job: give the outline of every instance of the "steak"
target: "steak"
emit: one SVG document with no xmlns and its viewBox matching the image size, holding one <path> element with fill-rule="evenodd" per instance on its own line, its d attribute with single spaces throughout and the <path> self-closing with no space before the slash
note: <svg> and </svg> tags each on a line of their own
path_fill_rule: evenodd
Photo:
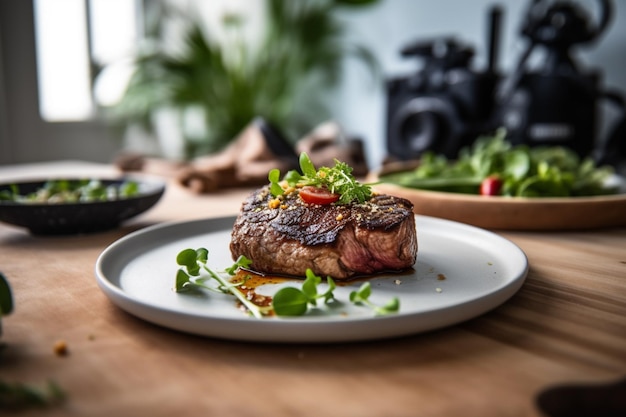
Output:
<svg viewBox="0 0 626 417">
<path fill-rule="evenodd" d="M 417 235 L 412 203 L 405 199 L 387 195 L 375 195 L 363 204 L 331 205 L 307 204 L 299 198 L 297 192 L 283 196 L 279 201 L 271 194 L 267 186 L 254 191 L 244 202 L 233 227 L 230 248 L 233 259 L 243 255 L 252 260 L 251 269 L 261 273 L 304 277 L 308 268 L 321 277 L 330 276 L 335 279 L 344 279 L 383 272 L 400 271 L 414 266 L 417 254 Z"/>
</svg>

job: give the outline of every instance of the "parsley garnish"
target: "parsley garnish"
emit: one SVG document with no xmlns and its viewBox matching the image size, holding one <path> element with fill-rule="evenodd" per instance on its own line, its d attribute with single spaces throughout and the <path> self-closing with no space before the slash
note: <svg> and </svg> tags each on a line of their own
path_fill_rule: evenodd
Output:
<svg viewBox="0 0 626 417">
<path fill-rule="evenodd" d="M 371 189 L 369 185 L 359 183 L 352 174 L 352 168 L 347 163 L 335 159 L 335 167 L 321 167 L 317 170 L 307 154 L 303 152 L 300 156 L 299 161 L 300 167 L 302 174 L 294 170 L 286 173 L 283 179 L 290 187 L 303 186 L 310 186 L 325 187 L 332 193 L 341 195 L 338 204 L 348 204 L 352 202 L 363 203 L 371 198 Z M 269 172 L 268 177 L 270 184 L 270 192 L 275 196 L 282 195 L 284 191 L 280 184 L 280 170 L 274 169 Z"/>
</svg>

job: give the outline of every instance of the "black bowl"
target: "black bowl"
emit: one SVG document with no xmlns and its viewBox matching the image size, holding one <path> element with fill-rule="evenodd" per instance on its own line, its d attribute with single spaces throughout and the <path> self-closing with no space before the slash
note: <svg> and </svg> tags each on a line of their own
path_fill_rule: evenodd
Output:
<svg viewBox="0 0 626 417">
<path fill-rule="evenodd" d="M 162 196 L 165 190 L 165 183 L 155 179 L 128 177 L 124 177 L 116 179 L 99 179 L 103 185 L 117 185 L 127 181 L 135 181 L 139 187 L 138 194 L 128 198 L 91 202 L 65 203 L 28 203 L 0 200 L 0 221 L 13 225 L 27 228 L 32 234 L 41 235 L 63 235 L 98 232 L 112 229 L 118 227 L 123 222 L 146 211 L 155 205 Z M 10 190 L 17 185 L 19 194 L 24 195 L 34 192 L 44 186 L 47 180 L 19 182 L 0 184 L 0 192 L 4 190 Z M 64 178 L 70 180 L 75 178 Z"/>
</svg>

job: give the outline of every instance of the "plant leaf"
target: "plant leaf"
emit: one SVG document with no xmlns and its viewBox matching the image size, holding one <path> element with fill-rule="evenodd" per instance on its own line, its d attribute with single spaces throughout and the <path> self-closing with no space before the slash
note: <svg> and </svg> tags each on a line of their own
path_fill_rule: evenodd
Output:
<svg viewBox="0 0 626 417">
<path fill-rule="evenodd" d="M 179 269 L 177 272 L 175 284 L 175 290 L 176 292 L 180 292 L 185 290 L 185 285 L 190 282 L 190 277 L 183 269 Z"/>
<path fill-rule="evenodd" d="M 186 266 L 192 265 L 196 263 L 196 251 L 192 249 L 186 249 L 180 252 L 179 252 L 176 258 L 177 265 Z"/>
<path fill-rule="evenodd" d="M 361 286 L 358 291 L 359 296 L 363 299 L 365 300 L 369 299 L 369 298 L 371 294 L 371 286 L 370 282 L 366 282 L 361 285 Z"/>
<path fill-rule="evenodd" d="M 197 262 L 198 254 L 196 250 L 190 249 L 186 249 L 178 253 L 176 260 L 178 265 L 186 267 L 188 274 L 195 276 L 199 276 L 200 268 Z"/>
<path fill-rule="evenodd" d="M 269 171 L 268 176 L 269 181 L 273 183 L 276 183 L 280 181 L 280 170 L 275 168 Z"/>
<path fill-rule="evenodd" d="M 280 170 L 275 168 L 275 169 L 270 170 L 268 174 L 268 178 L 270 182 L 270 192 L 275 196 L 283 195 L 284 191 L 282 187 L 281 187 L 279 183 L 280 179 Z"/>
<path fill-rule="evenodd" d="M 316 177 L 317 173 L 317 171 L 314 165 L 307 154 L 303 151 L 300 155 L 299 160 L 300 167 L 304 175 L 311 178 L 311 179 Z"/>
<path fill-rule="evenodd" d="M 0 317 L 4 315 L 8 315 L 12 312 L 14 307 L 13 302 L 11 290 L 8 281 L 4 275 L 0 271 Z"/>
<path fill-rule="evenodd" d="M 252 261 L 243 255 L 240 255 L 236 261 L 236 262 L 224 271 L 230 275 L 234 275 L 240 267 L 241 268 L 247 268 L 251 265 Z"/>
<path fill-rule="evenodd" d="M 208 260 L 208 250 L 205 248 L 198 248 L 196 251 L 196 258 L 197 262 L 199 262 L 203 264 L 206 264 Z"/>
<path fill-rule="evenodd" d="M 381 313 L 385 314 L 389 313 L 396 312 L 399 310 L 400 304 L 398 297 L 393 297 L 389 302 L 382 307 L 383 312 Z"/>
<path fill-rule="evenodd" d="M 272 305 L 275 313 L 280 316 L 300 316 L 306 313 L 308 306 L 309 298 L 301 290 L 291 287 L 285 287 L 280 290 L 273 296 Z"/>
</svg>

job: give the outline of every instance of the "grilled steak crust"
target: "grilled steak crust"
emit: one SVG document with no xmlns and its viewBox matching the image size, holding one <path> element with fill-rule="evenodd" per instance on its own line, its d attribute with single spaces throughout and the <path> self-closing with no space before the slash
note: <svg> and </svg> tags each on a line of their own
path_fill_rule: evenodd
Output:
<svg viewBox="0 0 626 417">
<path fill-rule="evenodd" d="M 267 186 L 252 193 L 245 201 L 233 227 L 230 248 L 234 260 L 243 255 L 252 260 L 251 269 L 265 274 L 304 276 L 308 267 L 318 275 L 342 279 L 388 271 L 398 271 L 412 267 L 416 260 L 418 243 L 412 203 L 404 199 L 387 195 L 374 195 L 366 204 L 326 205 L 307 204 L 298 197 L 297 192 L 286 195 L 278 202 L 270 193 Z"/>
</svg>

